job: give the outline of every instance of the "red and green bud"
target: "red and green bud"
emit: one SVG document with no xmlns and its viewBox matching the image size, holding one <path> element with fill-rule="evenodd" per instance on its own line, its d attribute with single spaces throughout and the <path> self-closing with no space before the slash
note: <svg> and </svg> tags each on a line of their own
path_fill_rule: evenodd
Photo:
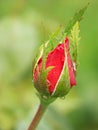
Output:
<svg viewBox="0 0 98 130">
<path fill-rule="evenodd" d="M 61 97 L 66 95 L 69 91 L 71 87 L 76 85 L 76 73 L 75 64 L 71 57 L 69 45 L 69 40 L 67 37 L 64 42 L 59 44 L 52 50 L 47 53 L 44 54 L 43 47 L 41 51 L 41 52 L 37 58 L 36 57 L 35 64 L 33 70 L 33 80 L 35 88 L 38 90 L 41 95 L 48 97 Z M 46 49 L 45 47 L 44 49 Z"/>
</svg>

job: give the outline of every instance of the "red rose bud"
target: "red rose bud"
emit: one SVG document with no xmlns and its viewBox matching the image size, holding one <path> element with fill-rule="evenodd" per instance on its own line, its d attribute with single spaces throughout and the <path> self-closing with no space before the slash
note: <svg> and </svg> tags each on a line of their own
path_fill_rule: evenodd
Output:
<svg viewBox="0 0 98 130">
<path fill-rule="evenodd" d="M 35 86 L 37 90 L 45 95 L 48 95 L 44 93 L 48 93 L 51 96 L 56 97 L 60 97 L 65 95 L 69 91 L 72 86 L 76 85 L 75 75 L 76 71 L 74 67 L 74 63 L 71 58 L 69 48 L 69 41 L 67 37 L 64 42 L 64 43 L 58 45 L 56 48 L 49 52 L 45 61 L 45 68 L 46 69 L 42 70 L 43 60 L 42 56 L 43 55 L 39 56 L 39 60 L 38 58 L 37 61 L 33 71 L 33 79 Z M 50 66 L 50 70 L 47 71 L 47 73 L 43 72 L 41 71 L 44 71 L 48 69 Z M 45 77 L 44 73 L 47 75 Z"/>
</svg>

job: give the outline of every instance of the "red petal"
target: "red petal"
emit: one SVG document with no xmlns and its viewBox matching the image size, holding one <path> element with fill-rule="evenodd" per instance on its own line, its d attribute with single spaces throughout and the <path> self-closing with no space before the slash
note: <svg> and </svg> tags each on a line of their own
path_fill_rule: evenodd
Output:
<svg viewBox="0 0 98 130">
<path fill-rule="evenodd" d="M 52 93 L 54 91 L 55 87 L 56 84 L 58 80 L 62 70 L 64 63 L 65 56 L 64 53 L 64 44 L 59 44 L 54 50 L 49 53 L 47 59 L 46 64 L 46 68 L 50 66 L 54 66 L 54 68 L 48 73 L 47 80 L 49 88 L 50 93 Z"/>
<path fill-rule="evenodd" d="M 75 74 L 74 66 L 73 65 L 73 61 L 71 59 L 69 51 L 69 43 L 68 38 L 66 38 L 65 43 L 66 50 L 67 52 L 67 56 L 68 68 L 70 80 L 70 84 L 71 86 L 76 85 Z"/>
</svg>

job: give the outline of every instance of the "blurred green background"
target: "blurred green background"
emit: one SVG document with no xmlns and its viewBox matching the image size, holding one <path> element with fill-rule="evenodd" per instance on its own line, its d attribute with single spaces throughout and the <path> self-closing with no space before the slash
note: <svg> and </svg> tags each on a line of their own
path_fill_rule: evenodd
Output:
<svg viewBox="0 0 98 130">
<path fill-rule="evenodd" d="M 33 86 L 32 81 L 32 62 L 36 52 L 38 48 L 42 43 L 48 39 L 50 34 L 55 31 L 59 24 L 65 25 L 78 9 L 82 8 L 86 4 L 90 1 L 90 5 L 86 12 L 83 20 L 80 25 L 81 31 L 81 43 L 79 46 L 79 55 L 80 63 L 77 74 L 77 87 L 73 87 L 69 94 L 67 95 L 65 99 L 58 99 L 52 104 L 50 106 L 45 114 L 43 119 L 39 125 L 37 130 L 98 130 L 98 45 L 97 41 L 98 35 L 98 0 L 15 0 L 0 0 L 0 130 L 26 130 L 28 127 L 36 111 L 39 104 L 39 100 L 36 95 L 36 92 Z"/>
</svg>

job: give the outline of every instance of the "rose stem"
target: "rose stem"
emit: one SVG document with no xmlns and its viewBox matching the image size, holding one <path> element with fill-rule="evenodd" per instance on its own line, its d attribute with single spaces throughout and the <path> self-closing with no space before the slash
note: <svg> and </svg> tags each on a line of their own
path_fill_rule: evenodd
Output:
<svg viewBox="0 0 98 130">
<path fill-rule="evenodd" d="M 39 103 L 41 104 L 39 106 L 36 114 L 29 127 L 28 130 L 36 130 L 36 128 L 38 125 L 45 111 L 48 106 L 48 104 Z"/>
</svg>

